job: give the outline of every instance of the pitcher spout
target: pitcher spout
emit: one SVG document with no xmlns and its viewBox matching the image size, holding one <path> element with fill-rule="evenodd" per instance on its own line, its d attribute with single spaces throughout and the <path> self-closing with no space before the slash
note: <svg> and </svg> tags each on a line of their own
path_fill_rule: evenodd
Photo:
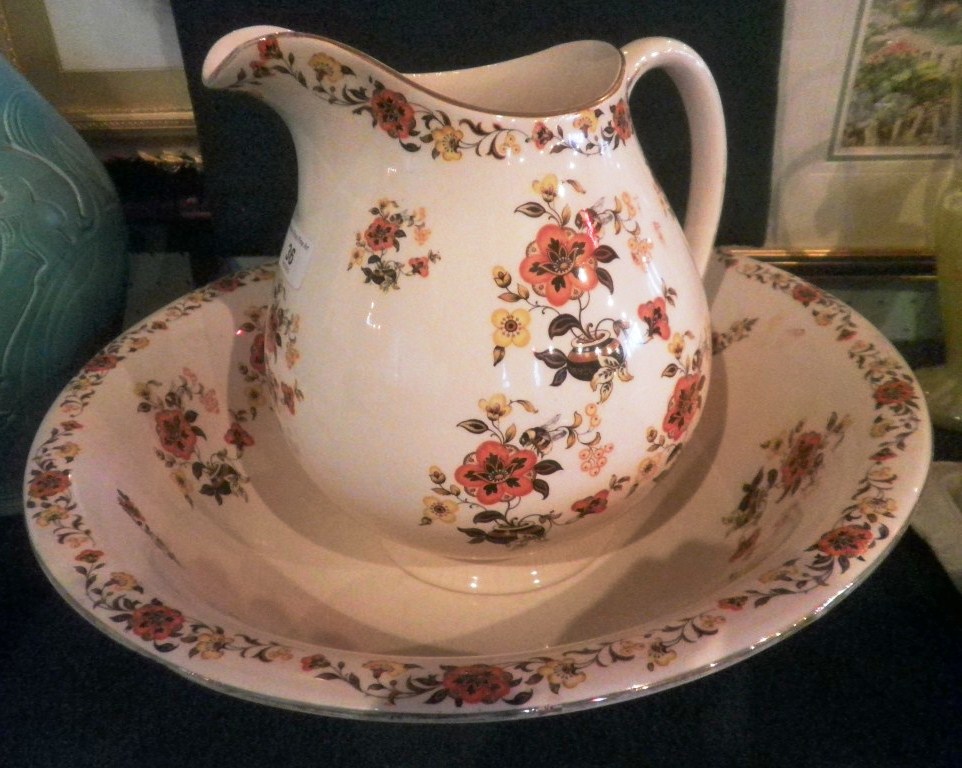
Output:
<svg viewBox="0 0 962 768">
<path fill-rule="evenodd" d="M 242 60 L 246 65 L 249 57 L 253 56 L 257 60 L 267 62 L 268 58 L 267 41 L 275 35 L 291 31 L 284 28 L 270 25 L 258 25 L 237 29 L 225 35 L 215 42 L 209 51 L 202 66 L 202 82 L 209 88 L 228 88 L 234 80 L 233 73 L 228 77 L 227 71 L 231 64 Z"/>
</svg>

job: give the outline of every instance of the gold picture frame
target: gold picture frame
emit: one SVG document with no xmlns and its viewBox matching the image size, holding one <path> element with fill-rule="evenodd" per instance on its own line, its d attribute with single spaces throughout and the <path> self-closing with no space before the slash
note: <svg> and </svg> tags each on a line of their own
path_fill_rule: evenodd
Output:
<svg viewBox="0 0 962 768">
<path fill-rule="evenodd" d="M 803 276 L 820 275 L 847 275 L 888 276 L 918 279 L 935 277 L 935 255 L 931 250 L 910 248 L 847 248 L 841 247 L 807 248 L 754 247 L 740 246 L 719 246 L 718 250 L 729 255 L 749 257 Z"/>
<path fill-rule="evenodd" d="M 0 0 L 0 50 L 28 78 L 33 86 L 79 131 L 87 136 L 105 135 L 111 139 L 130 139 L 142 142 L 149 138 L 161 138 L 165 140 L 191 140 L 196 134 L 193 113 L 183 69 L 87 71 L 64 70 L 59 59 L 52 25 L 42 0 Z"/>
</svg>

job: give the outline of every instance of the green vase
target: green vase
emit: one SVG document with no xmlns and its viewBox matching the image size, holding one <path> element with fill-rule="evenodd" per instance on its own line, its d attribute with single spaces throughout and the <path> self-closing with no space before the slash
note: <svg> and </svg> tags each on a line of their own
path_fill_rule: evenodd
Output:
<svg viewBox="0 0 962 768">
<path fill-rule="evenodd" d="M 0 57 L 0 514 L 22 511 L 22 480 L 30 444 L 40 421 L 68 379 L 121 327 L 124 306 L 127 273 L 126 236 L 118 197 L 106 170 L 81 137 L 6 60 Z"/>
</svg>

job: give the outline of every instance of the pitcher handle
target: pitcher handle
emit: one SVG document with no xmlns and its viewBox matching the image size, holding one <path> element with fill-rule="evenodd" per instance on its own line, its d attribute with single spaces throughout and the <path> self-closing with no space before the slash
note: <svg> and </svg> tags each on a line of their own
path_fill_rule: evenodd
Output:
<svg viewBox="0 0 962 768">
<path fill-rule="evenodd" d="M 727 158 L 727 142 L 722 104 L 714 79 L 701 57 L 690 47 L 676 40 L 662 37 L 653 37 L 632 41 L 621 50 L 626 62 L 627 89 L 629 94 L 642 75 L 652 69 L 663 68 L 679 90 L 689 123 L 692 159 L 690 184 L 684 229 L 693 261 L 700 274 L 704 275 L 714 244 L 723 203 Z"/>
</svg>

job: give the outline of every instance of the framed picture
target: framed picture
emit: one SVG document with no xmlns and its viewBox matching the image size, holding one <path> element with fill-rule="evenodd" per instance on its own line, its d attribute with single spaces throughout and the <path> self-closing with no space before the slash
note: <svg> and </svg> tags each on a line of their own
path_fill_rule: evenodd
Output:
<svg viewBox="0 0 962 768">
<path fill-rule="evenodd" d="M 834 159 L 939 156 L 948 156 L 956 140 L 952 104 L 962 58 L 962 7 L 956 2 L 907 2 L 903 0 L 863 0 L 856 34 L 853 39 L 833 140 L 832 155 Z"/>
<path fill-rule="evenodd" d="M 0 43 L 4 54 L 17 66 L 45 98 L 85 135 L 106 134 L 115 139 L 125 135 L 140 141 L 147 137 L 182 138 L 194 135 L 193 115 L 168 1 L 150 0 L 134 3 L 123 0 L 86 0 L 82 4 L 65 0 L 0 0 Z"/>
<path fill-rule="evenodd" d="M 962 52 L 962 4 L 946 0 L 786 0 L 773 173 L 773 189 L 766 242 L 770 247 L 797 251 L 827 249 L 850 254 L 895 251 L 903 260 L 916 251 L 923 259 L 930 248 L 932 216 L 951 167 L 950 152 L 954 129 L 950 118 L 951 80 L 956 77 Z"/>
</svg>

